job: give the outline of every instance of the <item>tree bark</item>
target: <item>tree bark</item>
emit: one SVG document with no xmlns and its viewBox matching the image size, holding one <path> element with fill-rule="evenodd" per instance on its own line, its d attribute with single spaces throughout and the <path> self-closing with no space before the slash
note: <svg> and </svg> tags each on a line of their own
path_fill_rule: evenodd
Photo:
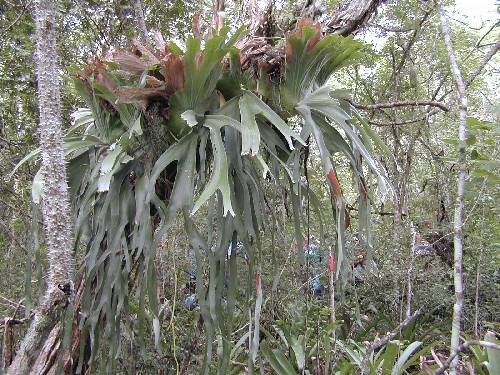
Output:
<svg viewBox="0 0 500 375">
<path fill-rule="evenodd" d="M 250 38 L 267 36 L 266 30 L 268 27 L 272 8 L 272 4 L 271 0 L 246 0 L 242 5 L 245 15 L 246 22 L 249 24 Z"/>
<path fill-rule="evenodd" d="M 140 35 L 140 39 L 142 43 L 145 43 L 150 44 L 150 39 L 148 33 L 148 31 L 146 25 L 143 11 L 142 7 L 141 2 L 140 0 L 132 0 L 132 6 L 133 4 L 136 19 Z"/>
<path fill-rule="evenodd" d="M 364 26 L 374 13 L 382 0 L 342 0 L 332 13 L 332 15 L 326 25 L 326 33 L 336 33 L 345 36 L 356 33 Z"/>
<path fill-rule="evenodd" d="M 457 194 L 454 217 L 454 277 L 455 301 L 453 311 L 452 328 L 450 350 L 450 356 L 457 351 L 460 345 L 461 319 L 463 304 L 463 292 L 462 269 L 463 247 L 463 213 L 466 182 L 466 173 L 467 169 L 466 154 L 466 149 L 467 111 L 468 101 L 466 89 L 466 85 L 456 59 L 447 18 L 442 9 L 440 9 L 441 23 L 442 32 L 448 55 L 450 62 L 450 66 L 459 99 L 459 161 L 458 159 L 459 170 L 457 188 Z M 455 356 L 451 362 L 450 369 L 450 374 L 456 374 L 459 357 Z"/>
<path fill-rule="evenodd" d="M 73 293 L 72 272 L 73 263 L 72 258 L 71 219 L 62 141 L 60 107 L 59 75 L 56 34 L 55 3 L 51 0 L 37 0 L 35 4 L 36 50 L 36 60 L 38 84 L 38 93 L 40 116 L 39 130 L 42 153 L 42 166 L 44 174 L 44 190 L 42 208 L 44 219 L 48 264 L 48 286 L 47 291 L 17 354 L 7 374 L 28 374 L 32 365 L 49 333 L 58 322 Z"/>
</svg>

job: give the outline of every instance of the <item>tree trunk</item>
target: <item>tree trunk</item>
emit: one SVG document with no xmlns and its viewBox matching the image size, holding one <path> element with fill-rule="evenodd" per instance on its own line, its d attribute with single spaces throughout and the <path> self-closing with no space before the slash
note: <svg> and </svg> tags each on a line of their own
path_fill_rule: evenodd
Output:
<svg viewBox="0 0 500 375">
<path fill-rule="evenodd" d="M 142 43 L 150 44 L 150 39 L 148 35 L 148 31 L 146 25 L 143 11 L 142 7 L 141 2 L 140 0 L 132 0 L 132 4 L 134 8 L 135 15 L 139 31 L 140 39 Z"/>
<path fill-rule="evenodd" d="M 456 59 L 447 18 L 442 9 L 440 9 L 442 31 L 443 37 L 447 50 L 450 62 L 450 66 L 459 99 L 459 161 L 458 159 L 459 170 L 454 218 L 454 277 L 455 301 L 453 311 L 452 328 L 450 350 L 450 355 L 456 351 L 460 345 L 461 319 L 463 304 L 462 260 L 463 256 L 463 212 L 466 181 L 465 182 L 467 168 L 466 157 L 466 150 L 467 110 L 468 102 L 466 88 L 464 80 Z M 459 357 L 458 355 L 451 361 L 450 374 L 456 374 Z"/>
<path fill-rule="evenodd" d="M 345 36 L 356 33 L 358 31 L 365 25 L 374 13 L 382 0 L 342 0 L 332 13 L 332 14 L 329 20 L 326 24 L 326 29 L 327 33 L 336 33 Z"/>
<path fill-rule="evenodd" d="M 42 302 L 22 343 L 20 350 L 6 374 L 16 375 L 29 373 L 32 365 L 49 333 L 59 321 L 62 312 L 69 302 L 73 295 L 72 272 L 72 249 L 70 211 L 61 130 L 59 79 L 59 69 L 57 63 L 55 5 L 52 0 L 37 0 L 35 4 L 36 44 L 36 57 L 40 119 L 39 129 L 42 154 L 42 166 L 44 174 L 44 189 L 42 209 L 44 219 L 48 264 L 48 287 Z"/>
</svg>

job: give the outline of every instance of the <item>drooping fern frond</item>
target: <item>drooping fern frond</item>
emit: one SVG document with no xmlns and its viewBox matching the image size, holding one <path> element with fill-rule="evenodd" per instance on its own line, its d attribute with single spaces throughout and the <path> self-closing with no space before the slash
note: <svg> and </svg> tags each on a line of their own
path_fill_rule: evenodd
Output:
<svg viewBox="0 0 500 375">
<path fill-rule="evenodd" d="M 241 55 L 234 45 L 244 32 L 242 27 L 231 36 L 227 27 L 203 42 L 198 38 L 188 37 L 185 52 L 173 44 L 157 43 L 157 50 L 136 44 L 134 52 L 116 51 L 108 56 L 94 59 L 81 69 L 73 68 L 72 75 L 75 87 L 89 108 L 74 115 L 75 123 L 67 140 L 69 179 L 73 200 L 75 227 L 75 249 L 84 248 L 81 274 L 84 279 L 78 318 L 81 333 L 78 372 L 89 363 L 104 373 L 115 372 L 116 358 L 120 354 L 122 320 L 133 304 L 137 304 L 137 323 L 142 349 L 151 325 L 157 346 L 160 340 L 161 320 L 156 286 L 155 255 L 160 245 L 171 233 L 174 221 L 180 219 L 196 257 L 197 292 L 206 335 L 203 373 L 210 372 L 214 336 L 222 336 L 222 354 L 216 363 L 222 374 L 229 368 L 234 310 L 237 303 L 252 317 L 248 337 L 250 344 L 248 366 L 252 369 L 259 352 L 259 318 L 263 305 L 260 259 L 264 251 L 262 238 L 269 230 L 269 205 L 266 201 L 266 187 L 270 185 L 287 192 L 294 216 L 290 220 L 295 229 L 297 246 L 302 247 L 304 198 L 308 199 L 318 212 L 322 211 L 316 192 L 301 179 L 304 174 L 303 156 L 308 147 L 317 147 L 334 211 L 338 277 L 347 279 L 347 256 L 344 246 L 346 226 L 350 223 L 333 156 L 340 153 L 348 160 L 356 182 L 362 214 L 369 214 L 369 195 L 361 160 L 379 179 L 379 188 L 386 186 L 385 172 L 372 154 L 373 146 L 381 146 L 381 141 L 360 119 L 356 122 L 344 95 L 325 85 L 335 70 L 352 62 L 360 54 L 361 43 L 338 36 L 321 36 L 318 26 L 302 20 L 297 33 L 289 36 L 281 79 L 268 83 L 275 86 L 268 97 L 261 91 L 252 91 L 261 77 L 243 76 L 241 60 L 250 58 Z M 239 240 L 244 244 L 248 259 L 246 300 L 236 301 L 236 281 L 242 274 L 233 255 L 227 253 Z M 300 131 L 292 126 L 289 116 L 300 116 Z M 92 358 L 85 350 L 86 341 L 92 344 Z M 226 272 L 230 275 L 229 286 L 224 287 Z M 224 295 L 228 304 L 224 309 L 220 302 Z M 369 226 L 366 215 L 359 223 Z M 208 285 L 204 285 L 203 274 L 208 274 Z"/>
</svg>

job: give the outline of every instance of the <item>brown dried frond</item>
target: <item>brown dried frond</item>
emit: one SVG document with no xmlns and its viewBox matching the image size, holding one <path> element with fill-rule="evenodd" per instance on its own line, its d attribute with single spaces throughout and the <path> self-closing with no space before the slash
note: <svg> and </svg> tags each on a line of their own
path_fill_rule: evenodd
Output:
<svg viewBox="0 0 500 375">
<path fill-rule="evenodd" d="M 199 14 L 195 14 L 193 17 L 192 24 L 193 36 L 196 38 L 200 39 L 201 37 L 200 19 L 200 15 Z"/>
<path fill-rule="evenodd" d="M 167 86 L 170 89 L 174 92 L 180 90 L 184 87 L 184 62 L 182 56 L 176 56 L 166 47 L 169 52 L 165 55 L 160 62 L 160 71 L 164 78 Z"/>
<path fill-rule="evenodd" d="M 161 86 L 165 83 L 164 82 L 157 78 L 153 76 L 147 75 L 146 78 L 146 84 L 151 87 L 155 87 L 156 88 Z"/>
<path fill-rule="evenodd" d="M 146 61 L 135 54 L 119 50 L 113 51 L 112 61 L 118 64 L 121 70 L 125 71 L 132 74 L 141 76 L 140 75 L 152 64 L 148 61 Z"/>
<path fill-rule="evenodd" d="M 162 35 L 159 31 L 156 31 L 154 34 L 154 39 L 157 51 L 158 51 L 158 58 L 161 58 L 166 55 L 167 51 L 166 50 L 167 46 L 165 41 Z"/>
<path fill-rule="evenodd" d="M 168 100 L 168 99 L 172 93 L 171 91 L 146 88 L 130 87 L 122 87 L 115 90 L 115 94 L 117 99 L 116 103 L 133 103 L 138 102 L 142 100 L 149 100 L 153 98 L 162 98 Z"/>
<path fill-rule="evenodd" d="M 155 54 L 136 40 L 134 38 L 133 43 L 134 47 L 137 49 L 136 53 L 137 54 L 141 53 L 140 54 L 141 59 L 146 60 L 149 64 L 150 65 L 158 64 L 160 63 L 159 59 L 155 56 Z M 137 53 L 138 50 L 139 53 Z"/>
</svg>

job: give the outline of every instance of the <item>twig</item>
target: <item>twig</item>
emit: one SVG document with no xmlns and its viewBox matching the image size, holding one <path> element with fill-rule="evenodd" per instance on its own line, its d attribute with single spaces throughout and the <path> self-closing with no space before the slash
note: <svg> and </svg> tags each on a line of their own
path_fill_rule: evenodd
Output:
<svg viewBox="0 0 500 375">
<path fill-rule="evenodd" d="M 4 35 L 5 34 L 18 23 L 26 11 L 30 6 L 31 1 L 28 2 L 22 5 L 22 9 L 21 12 L 16 19 L 3 30 Z"/>
<path fill-rule="evenodd" d="M 347 101 L 356 108 L 360 109 L 373 110 L 387 108 L 392 108 L 406 106 L 430 106 L 439 108 L 447 113 L 450 109 L 442 103 L 437 101 L 431 100 L 402 100 L 404 101 L 399 101 L 387 103 L 367 104 L 362 104 L 354 103 L 351 101 Z"/>
<path fill-rule="evenodd" d="M 403 55 L 397 67 L 391 75 L 391 81 L 396 80 L 404 66 L 406 61 L 410 54 L 410 50 L 417 41 L 417 37 L 423 25 L 427 20 L 432 12 L 433 9 L 429 9 L 431 10 L 426 11 L 422 18 L 415 29 L 410 39 L 410 40 L 406 46 L 403 51 Z"/>
<path fill-rule="evenodd" d="M 1 323 L 0 324 L 0 328 L 5 328 L 9 325 L 12 325 L 23 324 L 26 320 L 31 318 L 31 316 L 20 319 L 15 319 L 15 317 L 20 307 L 24 307 L 25 306 L 21 304 L 24 300 L 25 299 L 21 299 L 16 305 L 15 309 L 13 313 L 12 317 L 5 317 Z M 8 301 L 11 302 L 13 301 Z"/>
<path fill-rule="evenodd" d="M 434 360 L 440 367 L 444 365 L 442 363 L 436 354 L 433 347 L 432 349 L 431 347 L 431 354 Z"/>
<path fill-rule="evenodd" d="M 10 317 L 6 317 L 1 321 L 0 322 L 0 329 L 7 327 L 9 325 L 17 325 L 24 324 L 25 321 L 32 318 L 31 317 L 31 316 L 20 319 L 15 319 Z"/>
<path fill-rule="evenodd" d="M 3 221 L 0 217 L 0 225 L 8 236 L 9 236 L 24 253 L 27 254 L 29 253 L 28 249 L 22 244 Z"/>
<path fill-rule="evenodd" d="M 16 306 L 18 305 L 18 303 L 10 300 L 8 298 L 1 296 L 0 295 L 0 300 L 1 300 L 11 305 Z M 20 306 L 24 308 L 24 306 L 22 305 Z"/>
<path fill-rule="evenodd" d="M 450 367 L 451 363 L 461 352 L 465 350 L 469 347 L 473 345 L 478 345 L 489 348 L 492 348 L 500 351 L 500 345 L 492 343 L 487 341 L 477 340 L 472 340 L 466 342 L 459 346 L 457 348 L 450 356 L 446 362 L 437 370 L 432 375 L 439 375 L 443 373 L 447 369 Z"/>
<path fill-rule="evenodd" d="M 500 22 L 495 22 L 486 33 L 482 36 L 480 38 L 476 43 L 474 46 L 475 48 L 479 48 L 481 43 L 488 34 L 496 27 L 500 25 Z"/>
<path fill-rule="evenodd" d="M 398 29 L 394 28 L 389 28 L 379 24 L 374 24 L 371 26 L 373 26 L 382 30 L 386 32 L 402 33 L 406 33 L 411 31 L 415 31 L 416 30 L 415 27 L 401 28 Z"/>
<path fill-rule="evenodd" d="M 378 340 L 373 343 L 367 348 L 366 353 L 361 364 L 361 374 L 364 375 L 366 370 L 366 365 L 369 357 L 372 352 L 381 348 L 387 344 L 391 340 L 398 335 L 403 328 L 404 328 L 413 320 L 420 314 L 420 310 L 418 310 L 409 316 L 401 323 L 394 329 Z"/>
<path fill-rule="evenodd" d="M 386 216 L 392 216 L 395 214 L 392 212 L 374 211 L 373 211 L 369 214 L 373 215 Z M 356 208 L 348 204 L 347 203 L 346 208 L 350 211 L 358 211 L 360 210 Z M 406 216 L 406 214 L 402 212 L 402 216 Z"/>
</svg>

